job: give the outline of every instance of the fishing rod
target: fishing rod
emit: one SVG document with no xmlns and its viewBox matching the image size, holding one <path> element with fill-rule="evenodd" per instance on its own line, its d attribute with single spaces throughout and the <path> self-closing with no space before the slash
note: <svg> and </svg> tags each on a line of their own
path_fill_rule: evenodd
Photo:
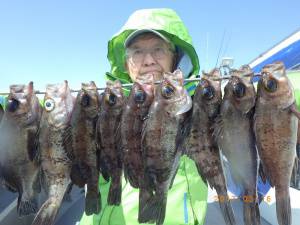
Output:
<svg viewBox="0 0 300 225">
<path fill-rule="evenodd" d="M 190 78 L 184 79 L 184 82 L 187 83 L 194 82 L 198 82 L 202 80 L 202 78 L 198 77 L 194 78 Z M 227 80 L 231 78 L 233 76 L 231 75 L 227 75 L 219 78 L 209 78 L 212 80 L 216 81 Z M 262 75 L 259 73 L 255 73 L 257 74 L 252 73 L 248 73 L 241 76 L 244 77 L 259 77 Z M 121 86 L 124 88 L 130 88 L 132 87 L 134 83 L 129 83 L 127 84 L 122 84 Z M 41 91 L 37 90 L 36 92 L 35 90 L 35 94 L 43 94 L 47 93 L 45 91 Z M 81 91 L 81 89 L 73 90 L 72 88 L 70 91 L 73 93 L 77 93 L 77 92 Z M 106 89 L 106 87 L 101 87 L 97 88 L 98 91 L 102 91 Z M 155 81 L 154 84 L 157 85 L 161 83 L 163 81 Z M 7 93 L 8 92 L 4 93 L 0 93 L 0 95 L 8 95 L 11 93 Z M 197 76 L 199 76 L 198 74 Z"/>
</svg>

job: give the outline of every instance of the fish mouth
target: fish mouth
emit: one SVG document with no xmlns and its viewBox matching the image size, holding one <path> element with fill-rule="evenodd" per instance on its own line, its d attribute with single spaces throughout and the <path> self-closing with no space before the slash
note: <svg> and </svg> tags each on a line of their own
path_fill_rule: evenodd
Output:
<svg viewBox="0 0 300 225">
<path fill-rule="evenodd" d="M 63 128 L 68 126 L 69 120 L 67 114 L 62 115 L 58 116 L 57 116 L 54 118 L 50 116 L 47 119 L 48 124 L 52 127 L 59 129 Z"/>
<path fill-rule="evenodd" d="M 193 103 L 191 98 L 186 90 L 184 88 L 185 95 L 186 93 L 185 100 L 185 104 L 183 105 L 182 106 L 176 113 L 175 115 L 177 116 L 185 113 L 191 110 Z"/>
</svg>

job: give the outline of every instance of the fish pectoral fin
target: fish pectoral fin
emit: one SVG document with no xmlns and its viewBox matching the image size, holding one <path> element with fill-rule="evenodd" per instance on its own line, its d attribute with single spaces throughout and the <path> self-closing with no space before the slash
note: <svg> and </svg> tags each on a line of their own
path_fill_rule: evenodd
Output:
<svg viewBox="0 0 300 225">
<path fill-rule="evenodd" d="M 27 132 L 27 150 L 28 156 L 31 161 L 34 161 L 39 162 L 40 156 L 39 146 L 38 141 L 38 131 L 35 129 L 28 129 Z"/>
<path fill-rule="evenodd" d="M 291 187 L 292 185 L 297 186 L 297 182 L 298 168 L 299 164 L 298 163 L 299 160 L 297 156 L 296 155 L 293 168 L 291 178 Z"/>
<path fill-rule="evenodd" d="M 259 166 L 259 170 L 258 171 L 259 175 L 261 178 L 264 184 L 266 184 L 267 180 L 267 177 L 264 171 L 262 163 L 260 162 Z"/>
<path fill-rule="evenodd" d="M 42 206 L 39 210 L 37 214 L 32 223 L 32 225 L 50 225 L 54 224 L 55 219 L 59 208 L 60 206 L 60 202 L 53 198 L 49 198 Z"/>
<path fill-rule="evenodd" d="M 73 164 L 71 170 L 70 177 L 73 183 L 80 187 L 80 188 L 84 187 L 85 183 L 86 185 L 87 178 L 84 178 L 81 173 L 79 166 L 77 164 Z"/>
<path fill-rule="evenodd" d="M 75 158 L 74 155 L 72 145 L 72 133 L 71 128 L 72 130 L 71 126 L 66 127 L 63 133 L 63 145 L 67 155 L 69 159 L 73 160 Z"/>
<path fill-rule="evenodd" d="M 296 103 L 293 103 L 292 105 L 288 107 L 293 114 L 300 120 L 300 113 L 297 108 Z"/>
<path fill-rule="evenodd" d="M 191 97 L 186 93 L 186 100 L 185 102 L 181 107 L 176 113 L 176 116 L 183 114 L 189 111 L 190 110 L 191 110 L 193 104 L 192 101 Z"/>
<path fill-rule="evenodd" d="M 218 139 L 223 135 L 224 127 L 224 123 L 222 119 L 222 115 L 218 115 L 216 118 L 212 127 L 213 131 L 213 136 L 215 141 L 218 143 Z"/>
<path fill-rule="evenodd" d="M 200 176 L 203 182 L 207 185 L 207 180 L 204 174 L 203 174 L 201 169 L 199 163 L 194 160 L 195 162 L 198 173 Z M 212 188 L 213 188 L 211 185 L 209 186 Z"/>
<path fill-rule="evenodd" d="M 28 215 L 33 214 L 35 214 L 37 212 L 38 208 L 37 200 L 34 198 L 30 199 L 26 199 L 23 195 L 25 194 L 24 193 L 18 202 L 18 204 L 17 209 L 19 217 Z"/>
</svg>

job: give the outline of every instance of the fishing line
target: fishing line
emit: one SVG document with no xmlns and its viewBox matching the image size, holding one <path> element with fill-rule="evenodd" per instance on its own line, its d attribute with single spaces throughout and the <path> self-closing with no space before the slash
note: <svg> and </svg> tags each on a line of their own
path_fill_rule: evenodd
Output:
<svg viewBox="0 0 300 225">
<path fill-rule="evenodd" d="M 223 47 L 225 35 L 226 34 L 226 30 L 225 28 L 223 34 L 222 38 L 221 43 L 218 54 L 216 63 L 215 67 L 217 67 L 217 66 L 219 59 L 221 51 Z"/>
<path fill-rule="evenodd" d="M 229 75 L 228 76 L 224 76 L 220 78 L 209 78 L 212 80 L 216 81 L 227 80 L 231 78 L 233 76 Z M 187 78 L 189 79 L 184 79 L 184 81 L 185 83 L 201 81 L 202 78 Z M 250 74 L 246 74 L 242 75 L 242 77 L 257 76 L 261 76 L 261 74 L 259 73 L 254 74 L 252 73 L 248 73 Z M 130 88 L 132 87 L 134 83 L 129 83 L 127 84 L 122 84 L 121 86 L 124 88 Z M 38 91 L 38 90 L 33 93 L 38 94 L 44 94 L 47 92 L 43 91 Z M 76 92 L 80 92 L 82 89 L 75 90 L 71 89 L 70 91 L 73 93 Z M 101 87 L 96 89 L 99 91 L 104 90 L 107 88 L 105 87 Z M 157 81 L 153 83 L 156 85 L 157 85 L 161 83 L 163 81 Z M 7 95 L 11 94 L 7 92 L 5 93 L 0 93 L 0 95 Z"/>
</svg>

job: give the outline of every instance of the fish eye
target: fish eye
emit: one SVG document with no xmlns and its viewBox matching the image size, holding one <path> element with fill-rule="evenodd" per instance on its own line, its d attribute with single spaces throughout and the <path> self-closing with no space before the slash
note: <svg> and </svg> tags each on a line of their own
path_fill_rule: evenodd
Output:
<svg viewBox="0 0 300 225">
<path fill-rule="evenodd" d="M 53 110 L 55 107 L 55 103 L 53 99 L 47 99 L 44 103 L 45 110 L 49 112 Z"/>
<path fill-rule="evenodd" d="M 87 107 L 90 105 L 90 100 L 91 100 L 89 95 L 85 94 L 84 94 L 81 99 L 81 102 L 82 106 Z"/>
<path fill-rule="evenodd" d="M 136 103 L 143 103 L 145 101 L 146 97 L 146 95 L 144 91 L 140 90 L 138 90 L 135 94 L 134 99 Z"/>
<path fill-rule="evenodd" d="M 172 96 L 174 93 L 174 88 L 172 86 L 168 85 L 164 85 L 162 88 L 162 91 L 161 92 L 163 97 L 168 98 L 172 97 Z"/>
<path fill-rule="evenodd" d="M 202 92 L 202 96 L 206 99 L 208 100 L 212 99 L 215 95 L 215 91 L 213 87 L 212 86 L 208 86 L 204 88 L 203 88 Z"/>
<path fill-rule="evenodd" d="M 236 83 L 238 84 L 234 85 L 233 89 L 233 93 L 236 97 L 241 98 L 245 95 L 246 90 L 246 86 L 242 83 Z"/>
<path fill-rule="evenodd" d="M 19 108 L 20 102 L 16 99 L 13 98 L 13 99 L 8 100 L 7 106 L 8 110 L 8 111 L 13 112 L 14 112 Z"/>
<path fill-rule="evenodd" d="M 266 85 L 265 84 L 265 89 L 269 92 L 275 92 L 277 89 L 277 81 L 274 79 L 268 79 Z"/>
<path fill-rule="evenodd" d="M 209 85 L 208 81 L 205 79 L 201 79 L 200 82 L 200 86 L 205 87 Z"/>
<path fill-rule="evenodd" d="M 117 96 L 111 93 L 112 94 L 107 94 L 105 98 L 106 102 L 111 106 L 115 105 L 117 100 Z"/>
</svg>

